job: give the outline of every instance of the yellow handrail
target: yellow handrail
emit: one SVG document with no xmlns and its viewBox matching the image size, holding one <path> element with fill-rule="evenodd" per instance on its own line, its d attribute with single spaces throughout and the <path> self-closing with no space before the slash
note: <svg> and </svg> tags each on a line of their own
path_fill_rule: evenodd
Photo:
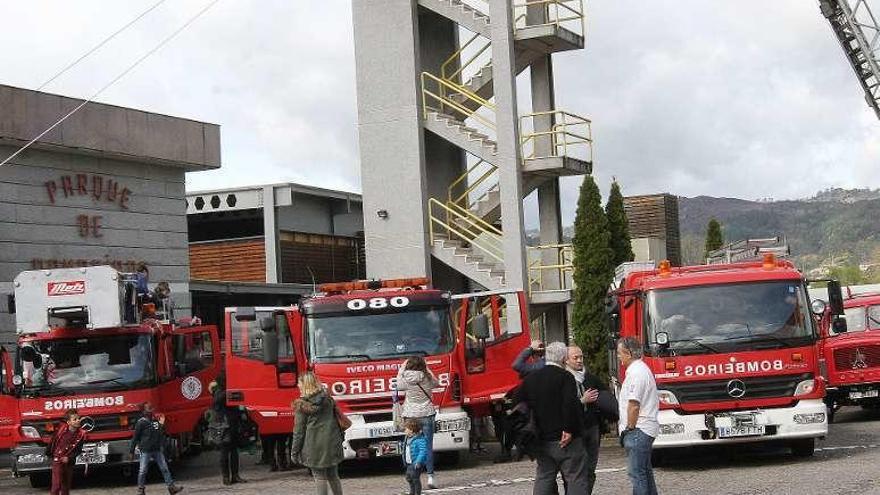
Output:
<svg viewBox="0 0 880 495">
<path fill-rule="evenodd" d="M 592 139 L 591 120 L 562 110 L 551 110 L 553 111 L 536 112 L 522 116 L 520 120 L 522 153 L 524 159 L 532 159 L 552 157 L 569 157 L 569 147 L 575 147 L 574 151 L 582 147 L 586 149 L 586 161 L 592 162 Z M 534 121 L 540 117 L 548 117 L 555 123 L 547 130 L 526 132 L 525 127 L 535 128 Z M 548 154 L 538 155 L 536 148 L 540 138 L 550 139 L 547 148 Z M 531 126 L 525 125 L 531 122 Z"/>
<path fill-rule="evenodd" d="M 499 262 L 503 262 L 503 243 L 501 230 L 486 222 L 470 212 L 454 204 L 446 203 L 446 204 L 431 197 L 429 200 L 430 240 L 433 245 L 438 230 L 445 230 L 450 239 L 454 236 L 467 243 Z M 435 214 L 435 206 L 442 213 L 442 217 Z"/>
<path fill-rule="evenodd" d="M 442 79 L 455 83 L 464 83 L 459 79 L 455 79 L 462 74 L 462 72 L 482 55 L 487 49 L 491 47 L 491 41 L 485 40 L 485 45 L 481 48 L 465 62 L 460 64 L 459 68 L 450 74 L 446 74 L 451 65 L 458 61 L 465 50 L 475 41 L 482 36 L 475 34 L 445 61 L 441 66 L 441 75 Z"/>
<path fill-rule="evenodd" d="M 552 244 L 532 247 L 528 248 L 529 252 L 538 252 L 534 259 L 529 262 L 528 270 L 529 276 L 529 293 L 550 290 L 564 290 L 573 288 L 569 282 L 574 270 L 573 265 L 573 246 L 570 244 Z M 547 287 L 544 278 L 545 271 L 551 271 L 555 272 L 558 279 L 558 286 L 551 287 Z M 544 264 L 543 257 L 543 251 L 552 250 L 556 251 L 555 256 L 555 261 L 549 264 Z"/>
<path fill-rule="evenodd" d="M 490 192 L 498 186 L 497 182 L 493 185 L 485 190 L 481 195 L 472 199 L 469 199 L 472 192 L 485 182 L 497 172 L 497 167 L 481 159 L 451 183 L 448 189 L 448 201 L 461 207 L 468 210 L 475 204 L 486 196 Z M 483 164 L 489 166 L 484 173 L 478 178 L 467 186 L 463 192 L 456 194 L 456 188 L 462 184 L 468 185 L 468 180 L 473 172 Z"/>
<path fill-rule="evenodd" d="M 583 37 L 585 33 L 585 17 L 584 13 L 583 0 L 529 0 L 514 5 L 514 14 L 518 11 L 544 7 L 547 19 L 544 23 L 530 24 L 526 19 L 526 23 L 523 27 L 550 26 L 563 27 L 562 23 L 570 23 L 573 21 L 579 21 L 579 26 L 575 33 Z M 519 21 L 527 17 L 527 11 L 515 16 L 515 25 L 519 26 Z"/>
<path fill-rule="evenodd" d="M 428 96 L 441 106 L 439 109 L 442 113 L 444 107 L 448 107 L 461 115 L 463 120 L 472 117 L 486 126 L 491 129 L 495 130 L 495 123 L 491 120 L 484 116 L 445 95 L 447 90 L 451 90 L 451 92 L 460 94 L 468 100 L 475 102 L 480 106 L 477 108 L 484 107 L 494 112 L 495 105 L 469 90 L 463 86 L 437 77 L 427 72 L 422 72 L 421 76 L 422 88 L 422 101 L 423 111 L 426 115 L 429 110 L 434 108 L 428 106 Z M 428 89 L 429 82 L 436 84 L 438 89 L 436 93 Z"/>
</svg>

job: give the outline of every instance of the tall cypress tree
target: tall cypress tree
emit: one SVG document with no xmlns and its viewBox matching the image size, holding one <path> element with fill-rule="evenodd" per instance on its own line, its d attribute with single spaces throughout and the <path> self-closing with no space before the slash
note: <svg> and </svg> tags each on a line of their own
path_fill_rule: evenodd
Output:
<svg viewBox="0 0 880 495">
<path fill-rule="evenodd" d="M 612 251 L 613 255 L 612 267 L 616 267 L 625 262 L 633 261 L 634 255 L 632 248 L 628 225 L 627 217 L 625 211 L 623 197 L 618 183 L 614 180 L 612 183 L 607 203 L 605 209 L 610 236 L 609 245 Z"/>
<path fill-rule="evenodd" d="M 582 348 L 585 358 L 585 363 L 591 371 L 604 379 L 608 377 L 608 331 L 605 324 L 604 303 L 606 294 L 613 276 L 613 253 L 609 246 L 610 236 L 607 219 L 602 208 L 600 192 L 593 178 L 587 175 L 581 185 L 574 225 L 573 247 L 574 251 L 574 301 L 572 324 L 575 343 Z"/>
<path fill-rule="evenodd" d="M 724 245 L 723 237 L 720 223 L 715 218 L 711 218 L 707 226 L 707 231 L 705 245 L 704 261 L 708 256 L 709 252 L 719 249 Z"/>
</svg>

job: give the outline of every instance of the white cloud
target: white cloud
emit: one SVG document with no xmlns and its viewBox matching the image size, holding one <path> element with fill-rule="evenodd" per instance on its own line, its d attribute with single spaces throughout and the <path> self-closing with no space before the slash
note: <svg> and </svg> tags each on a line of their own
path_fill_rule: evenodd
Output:
<svg viewBox="0 0 880 495">
<path fill-rule="evenodd" d="M 792 198 L 808 196 L 825 186 L 880 187 L 880 124 L 864 102 L 860 89 L 815 1 L 621 0 L 588 3 L 587 49 L 555 56 L 558 106 L 594 120 L 596 175 L 604 192 L 611 177 L 616 175 L 627 195 L 664 191 L 685 195 Z M 354 62 L 350 0 L 249 2 L 226 0 L 99 99 L 106 102 L 222 124 L 223 169 L 189 176 L 194 189 L 289 180 L 349 190 L 359 190 Z M 0 32 L 2 83 L 34 88 L 65 64 L 154 2 L 150 0 L 120 2 L 31 0 L 4 4 L 5 29 Z M 48 91 L 80 97 L 90 94 L 206 4 L 208 0 L 170 1 L 88 61 L 48 87 Z M 567 220 L 571 219 L 579 181 L 566 178 L 563 192 Z"/>
</svg>

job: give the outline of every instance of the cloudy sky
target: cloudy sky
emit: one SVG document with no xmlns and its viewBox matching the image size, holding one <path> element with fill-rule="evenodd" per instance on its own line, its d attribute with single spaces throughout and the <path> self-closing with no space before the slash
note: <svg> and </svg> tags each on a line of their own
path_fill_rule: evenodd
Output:
<svg viewBox="0 0 880 495">
<path fill-rule="evenodd" d="M 587 2 L 587 49 L 555 56 L 558 107 L 593 119 L 596 176 L 603 190 L 615 175 L 627 194 L 666 192 L 689 196 L 703 195 L 782 199 L 806 197 L 828 186 L 880 188 L 880 123 L 865 103 L 861 90 L 815 0 L 604 0 Z M 188 176 L 191 190 L 290 180 L 325 187 L 360 191 L 350 0 L 221 0 L 210 12 L 98 99 L 105 102 L 222 124 L 222 170 Z M 4 1 L 4 28 L 0 33 L 0 83 L 34 89 L 64 66 L 157 0 Z M 44 90 L 74 97 L 88 97 L 210 1 L 171 0 Z M 564 204 L 570 222 L 578 182 L 566 179 Z"/>
</svg>

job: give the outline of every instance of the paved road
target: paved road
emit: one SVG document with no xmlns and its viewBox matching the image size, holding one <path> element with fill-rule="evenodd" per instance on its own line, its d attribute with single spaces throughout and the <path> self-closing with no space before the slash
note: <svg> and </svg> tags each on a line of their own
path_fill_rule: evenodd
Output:
<svg viewBox="0 0 880 495">
<path fill-rule="evenodd" d="M 696 450 L 675 453 L 673 462 L 657 469 L 658 484 L 662 493 L 727 494 L 820 494 L 831 495 L 880 493 L 880 412 L 848 409 L 839 413 L 827 440 L 820 442 L 819 449 L 813 458 L 804 460 L 791 457 L 786 451 L 776 448 L 751 448 Z M 243 473 L 250 483 L 228 487 L 221 486 L 214 453 L 188 460 L 175 468 L 175 474 L 190 494 L 207 493 L 253 495 L 282 494 L 295 495 L 313 493 L 310 479 L 304 470 L 282 473 L 271 473 L 261 466 L 254 466 L 254 456 L 245 456 Z M 437 471 L 442 487 L 425 493 L 488 494 L 531 494 L 534 465 L 527 461 L 497 465 L 492 463 L 490 454 L 466 456 L 456 469 Z M 403 493 L 405 485 L 398 461 L 344 465 L 343 481 L 346 495 L 370 495 Z M 610 442 L 602 448 L 596 494 L 622 494 L 628 491 L 624 457 L 620 448 Z M 76 481 L 76 494 L 132 494 L 133 487 L 117 473 L 105 473 Z M 0 493 L 6 495 L 33 494 L 46 492 L 30 488 L 26 479 L 12 479 L 8 471 L 0 471 Z M 154 477 L 147 493 L 165 493 L 158 478 Z"/>
</svg>

